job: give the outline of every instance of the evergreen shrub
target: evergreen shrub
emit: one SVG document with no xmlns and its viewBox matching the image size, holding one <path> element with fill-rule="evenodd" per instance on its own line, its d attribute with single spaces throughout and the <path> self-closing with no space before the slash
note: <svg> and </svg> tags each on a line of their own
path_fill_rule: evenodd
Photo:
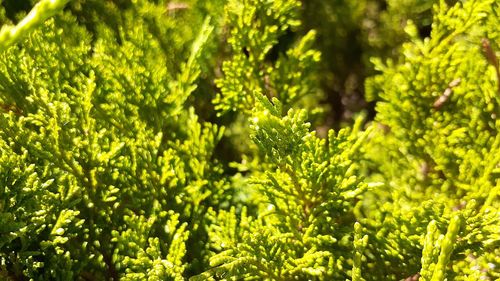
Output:
<svg viewBox="0 0 500 281">
<path fill-rule="evenodd" d="M 356 1 L 241 0 L 179 1 L 155 0 L 63 0 L 13 1 L 0 1 L 0 177 L 0 280 L 9 280 L 459 280 L 500 280 L 500 257 L 500 2 L 493 0 L 435 1 L 372 0 Z M 349 109 L 353 122 L 332 118 L 338 110 L 327 87 L 333 87 L 344 98 L 349 98 L 348 84 L 353 74 L 365 90 L 365 99 L 375 105 L 375 114 L 362 105 Z"/>
</svg>

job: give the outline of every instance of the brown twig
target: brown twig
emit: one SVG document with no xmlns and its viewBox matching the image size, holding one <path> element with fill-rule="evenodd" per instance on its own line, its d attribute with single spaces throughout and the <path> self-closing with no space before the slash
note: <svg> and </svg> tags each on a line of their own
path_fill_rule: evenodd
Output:
<svg viewBox="0 0 500 281">
<path fill-rule="evenodd" d="M 449 98 L 451 95 L 453 91 L 453 88 L 459 85 L 462 79 L 458 78 L 450 82 L 442 95 L 434 102 L 433 107 L 438 111 Z"/>
<path fill-rule="evenodd" d="M 500 94 L 500 68 L 499 61 L 496 55 L 491 46 L 490 42 L 487 38 L 483 38 L 481 41 L 484 54 L 487 60 L 490 64 L 494 66 L 496 72 L 497 78 L 498 93 Z"/>
<path fill-rule="evenodd" d="M 23 114 L 22 110 L 17 107 L 14 105 L 9 105 L 0 103 L 0 107 L 3 111 L 8 112 L 12 112 L 19 116 L 22 116 Z"/>
<path fill-rule="evenodd" d="M 189 5 L 185 3 L 179 2 L 171 2 L 167 4 L 167 10 L 168 12 L 172 12 L 178 10 L 188 9 L 189 7 Z"/>
<path fill-rule="evenodd" d="M 418 273 L 414 275 L 406 278 L 406 279 L 403 280 L 405 281 L 418 281 L 420 278 L 420 273 Z"/>
</svg>

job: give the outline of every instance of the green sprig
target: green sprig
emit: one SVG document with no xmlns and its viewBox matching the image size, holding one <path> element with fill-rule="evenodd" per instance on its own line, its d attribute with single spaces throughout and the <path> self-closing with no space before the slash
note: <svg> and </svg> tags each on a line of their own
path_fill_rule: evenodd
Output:
<svg viewBox="0 0 500 281">
<path fill-rule="evenodd" d="M 17 42 L 22 38 L 28 34 L 47 19 L 53 16 L 64 8 L 64 6 L 71 0 L 42 0 L 34 6 L 34 7 L 26 17 L 21 20 L 16 26 L 8 25 L 3 26 L 0 32 L 0 50 L 4 50 Z"/>
</svg>

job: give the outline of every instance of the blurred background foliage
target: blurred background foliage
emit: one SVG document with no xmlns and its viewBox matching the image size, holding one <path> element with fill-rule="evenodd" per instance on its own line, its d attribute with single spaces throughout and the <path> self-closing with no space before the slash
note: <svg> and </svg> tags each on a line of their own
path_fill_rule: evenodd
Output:
<svg viewBox="0 0 500 281">
<path fill-rule="evenodd" d="M 302 18 L 305 30 L 316 29 L 318 33 L 317 48 L 322 52 L 321 71 L 321 87 L 327 97 L 326 104 L 332 108 L 331 112 L 327 119 L 327 124 L 332 127 L 337 128 L 342 126 L 343 122 L 351 123 L 354 114 L 363 110 L 367 110 L 372 118 L 374 114 L 373 103 L 367 103 L 364 97 L 364 82 L 367 77 L 374 74 L 373 66 L 370 62 L 370 58 L 374 57 L 387 58 L 396 58 L 401 44 L 408 39 L 404 29 L 409 19 L 418 27 L 420 37 L 424 38 L 430 35 L 432 16 L 432 4 L 439 2 L 435 0 L 389 0 L 385 1 L 377 0 L 347 1 L 337 0 L 331 1 L 313 0 L 311 1 L 303 1 L 303 13 Z"/>
</svg>

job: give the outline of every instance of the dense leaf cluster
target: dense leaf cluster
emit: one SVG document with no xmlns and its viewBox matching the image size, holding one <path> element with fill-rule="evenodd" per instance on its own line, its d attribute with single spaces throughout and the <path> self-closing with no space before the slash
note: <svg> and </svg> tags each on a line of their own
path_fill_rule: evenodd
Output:
<svg viewBox="0 0 500 281">
<path fill-rule="evenodd" d="M 30 10 L 14 1 L 0 1 L 0 21 L 5 24 L 0 33 L 0 279 L 5 280 L 497 280 L 500 276 L 500 63 L 500 5 L 495 0 L 439 1 L 383 1 L 213 0 L 209 1 L 123 0 L 25 1 Z M 341 101 L 353 124 L 331 123 L 338 111 L 330 112 L 326 103 L 334 99 L 329 89 L 342 94 Z M 375 118 L 349 103 L 360 102 L 359 86 L 366 75 L 366 98 L 375 105 Z"/>
</svg>

